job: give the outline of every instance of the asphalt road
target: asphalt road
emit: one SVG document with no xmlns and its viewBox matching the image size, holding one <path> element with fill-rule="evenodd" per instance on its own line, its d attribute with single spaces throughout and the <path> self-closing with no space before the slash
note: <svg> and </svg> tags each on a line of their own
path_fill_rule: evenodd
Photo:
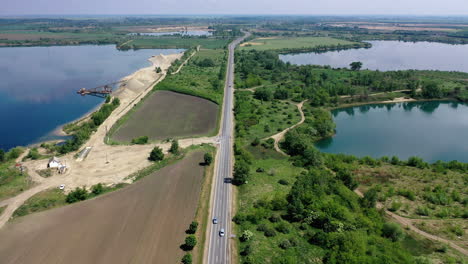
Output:
<svg viewBox="0 0 468 264">
<path fill-rule="evenodd" d="M 208 249 L 208 255 L 207 262 L 211 264 L 226 263 L 230 263 L 230 257 L 229 238 L 231 235 L 231 184 L 225 182 L 225 178 L 232 178 L 233 150 L 233 118 L 234 66 L 234 52 L 235 48 L 242 40 L 251 34 L 246 32 L 246 35 L 233 41 L 228 48 L 229 52 L 227 69 L 227 73 L 225 85 L 224 104 L 221 130 L 219 134 L 219 146 L 215 162 L 215 169 L 214 192 L 212 206 L 211 218 L 209 224 L 210 231 Z M 223 228 L 225 231 L 225 236 L 221 237 L 218 232 Z M 212 218 L 217 218 L 219 224 L 213 224 Z"/>
</svg>

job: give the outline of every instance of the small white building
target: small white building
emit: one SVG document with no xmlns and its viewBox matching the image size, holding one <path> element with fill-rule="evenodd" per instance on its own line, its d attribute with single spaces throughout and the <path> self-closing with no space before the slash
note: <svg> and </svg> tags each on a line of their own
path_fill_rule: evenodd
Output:
<svg viewBox="0 0 468 264">
<path fill-rule="evenodd" d="M 58 168 L 62 165 L 60 161 L 57 157 L 52 157 L 51 159 L 50 157 L 47 167 L 50 168 Z"/>
</svg>

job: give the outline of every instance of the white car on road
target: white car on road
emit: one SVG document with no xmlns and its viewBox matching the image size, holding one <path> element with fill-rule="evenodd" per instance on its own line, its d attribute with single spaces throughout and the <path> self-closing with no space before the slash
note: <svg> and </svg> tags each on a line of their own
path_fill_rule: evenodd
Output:
<svg viewBox="0 0 468 264">
<path fill-rule="evenodd" d="M 225 236 L 225 232 L 223 228 L 219 231 L 219 235 L 220 237 L 224 237 Z"/>
<path fill-rule="evenodd" d="M 64 190 L 65 186 L 64 184 L 61 184 L 59 187 L 60 190 Z"/>
</svg>

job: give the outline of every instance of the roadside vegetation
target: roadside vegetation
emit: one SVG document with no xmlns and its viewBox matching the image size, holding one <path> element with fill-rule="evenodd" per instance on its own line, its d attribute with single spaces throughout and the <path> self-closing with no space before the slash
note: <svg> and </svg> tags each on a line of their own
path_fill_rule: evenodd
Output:
<svg viewBox="0 0 468 264">
<path fill-rule="evenodd" d="M 236 121 L 235 165 L 233 183 L 238 186 L 238 210 L 233 219 L 236 225 L 241 263 L 365 263 L 385 262 L 392 263 L 462 263 L 464 256 L 442 244 L 426 240 L 398 223 L 391 222 L 377 206 L 381 202 L 385 208 L 409 219 L 416 218 L 415 226 L 433 226 L 433 221 L 439 220 L 438 227 L 430 232 L 448 238 L 459 235 L 455 241 L 459 245 L 464 246 L 464 226 L 459 223 L 466 219 L 466 176 L 468 164 L 457 162 L 438 162 L 431 165 L 416 157 L 403 161 L 395 157 L 376 159 L 369 157 L 359 158 L 348 155 L 320 153 L 314 146 L 314 142 L 335 134 L 335 125 L 329 110 L 346 104 L 371 102 L 376 100 L 372 95 L 391 95 L 417 99 L 460 99 L 459 95 L 466 89 L 465 74 L 427 71 L 407 71 L 385 72 L 361 71 L 359 62 L 349 66 L 355 69 L 332 69 L 328 67 L 288 65 L 279 60 L 277 53 L 269 51 L 239 50 L 236 57 L 236 84 L 241 88 L 236 91 L 235 117 Z M 274 151 L 271 139 L 265 139 L 277 132 L 263 133 L 262 138 L 256 139 L 259 134 L 255 126 L 264 118 L 270 119 L 268 111 L 260 116 L 255 112 L 266 102 L 273 104 L 290 101 L 298 102 L 308 99 L 303 108 L 306 122 L 287 132 L 279 147 L 291 157 L 286 157 Z M 355 189 L 365 192 L 362 198 L 356 194 Z M 254 92 L 241 90 L 254 87 Z"/>
<path fill-rule="evenodd" d="M 86 200 L 122 188 L 128 184 L 117 184 L 113 186 L 105 186 L 101 184 L 97 184 L 91 187 L 89 191 L 84 188 L 77 188 L 66 194 L 61 190 L 57 188 L 46 190 L 36 194 L 30 198 L 23 204 L 13 213 L 12 217 L 15 218 L 21 217 L 29 214 L 43 211 Z"/>
</svg>

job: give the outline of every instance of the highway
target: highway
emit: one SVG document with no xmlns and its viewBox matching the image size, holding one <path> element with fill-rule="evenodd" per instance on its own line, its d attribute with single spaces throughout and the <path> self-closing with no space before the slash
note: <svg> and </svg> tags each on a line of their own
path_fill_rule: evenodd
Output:
<svg viewBox="0 0 468 264">
<path fill-rule="evenodd" d="M 215 161 L 215 168 L 213 192 L 211 204 L 211 210 L 210 219 L 208 227 L 209 231 L 208 244 L 208 254 L 206 262 L 211 264 L 226 263 L 230 263 L 230 254 L 229 241 L 231 234 L 231 189 L 232 187 L 230 183 L 225 183 L 225 178 L 232 178 L 233 152 L 233 139 L 234 135 L 233 130 L 234 117 L 233 112 L 234 80 L 234 52 L 235 48 L 242 40 L 251 34 L 247 32 L 244 36 L 237 39 L 230 43 L 228 47 L 229 52 L 225 85 L 222 120 L 222 124 L 219 134 L 219 145 Z M 225 231 L 225 236 L 221 237 L 218 232 L 223 228 Z M 218 218 L 218 224 L 213 224 L 212 218 Z"/>
</svg>

